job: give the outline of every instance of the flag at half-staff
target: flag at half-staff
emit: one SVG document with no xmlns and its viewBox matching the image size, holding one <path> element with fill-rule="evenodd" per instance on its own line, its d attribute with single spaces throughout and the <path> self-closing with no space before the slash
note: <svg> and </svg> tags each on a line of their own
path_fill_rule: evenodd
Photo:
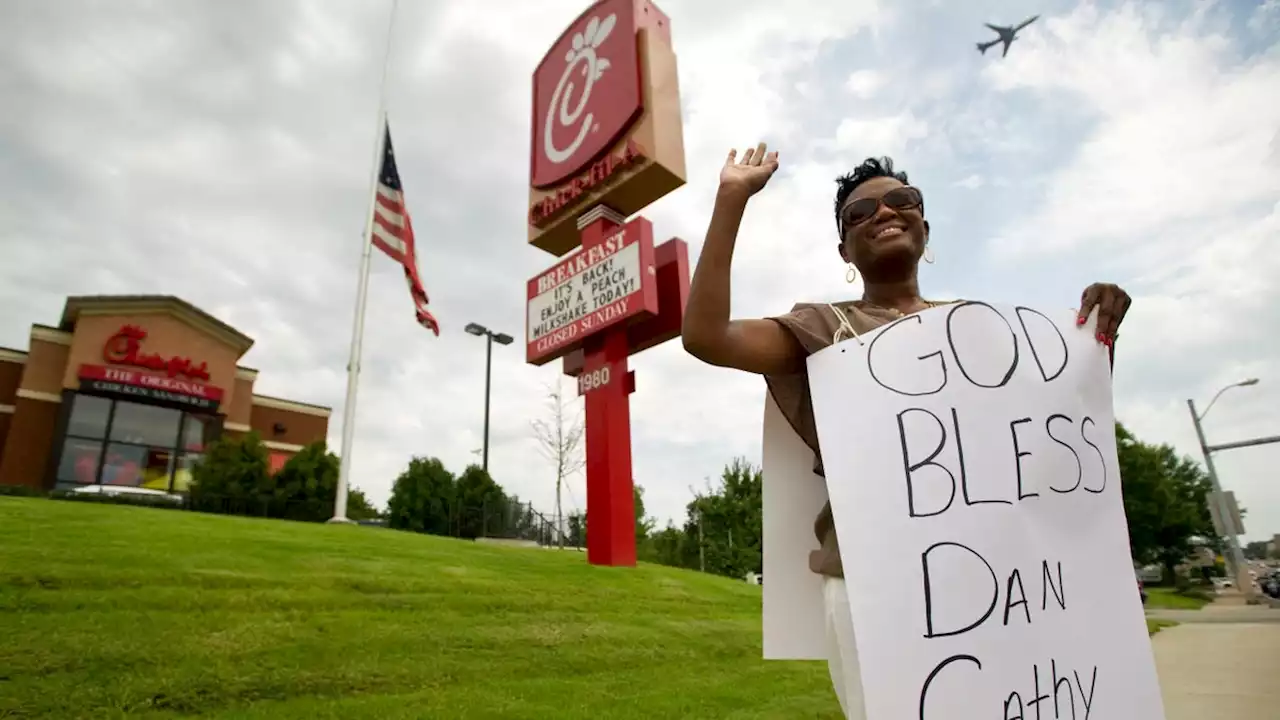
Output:
<svg viewBox="0 0 1280 720">
<path fill-rule="evenodd" d="M 377 179 L 370 239 L 374 245 L 402 266 L 414 304 L 416 318 L 419 323 L 439 335 L 438 323 L 428 309 L 428 298 L 418 274 L 414 234 L 395 160 L 388 124 L 384 124 L 383 150 Z"/>
</svg>

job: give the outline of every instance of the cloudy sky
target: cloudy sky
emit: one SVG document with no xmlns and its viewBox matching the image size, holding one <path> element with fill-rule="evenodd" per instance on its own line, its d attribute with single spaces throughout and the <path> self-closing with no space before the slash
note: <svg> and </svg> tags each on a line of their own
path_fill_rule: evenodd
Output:
<svg viewBox="0 0 1280 720">
<path fill-rule="evenodd" d="M 1224 395 L 1205 423 L 1211 443 L 1280 433 L 1280 255 L 1266 243 L 1280 241 L 1280 2 L 1255 0 L 1124 3 L 1029 2 L 666 0 L 680 65 L 689 184 L 649 210 L 659 239 L 679 235 L 699 251 L 720 163 L 730 145 L 766 140 L 782 153 L 782 170 L 748 211 L 734 269 L 736 316 L 785 313 L 795 301 L 840 299 L 861 291 L 844 283 L 831 213 L 832 179 L 869 155 L 891 154 L 927 194 L 936 262 L 921 273 L 925 294 L 1072 308 L 1091 281 L 1120 282 L 1135 298 L 1117 353 L 1117 415 L 1143 438 L 1196 451 L 1185 398 L 1206 402 L 1220 386 L 1251 376 L 1262 383 Z M 54 323 L 68 294 L 163 293 L 180 295 L 258 339 L 243 362 L 260 369 L 259 392 L 333 406 L 330 443 L 338 446 L 361 233 L 365 217 L 389 0 L 48 1 L 3 3 L 0 12 L 0 345 L 24 348 L 30 322 Z M 552 257 L 524 245 L 531 71 L 560 30 L 587 5 L 582 1 L 404 2 L 396 19 L 387 102 L 401 172 L 419 241 L 421 271 L 444 334 L 438 339 L 416 326 L 401 274 L 389 259 L 375 256 L 354 452 L 355 482 L 381 503 L 411 455 L 435 455 L 459 471 L 481 446 L 484 346 L 461 329 L 472 321 L 521 337 L 526 279 L 552 264 Z M 702 366 L 675 343 L 636 356 L 632 414 L 636 477 L 658 517 L 680 517 L 690 494 L 737 454 L 758 461 L 764 384 L 757 378 Z M 554 477 L 530 436 L 557 366 L 527 367 L 518 345 L 494 349 L 491 471 L 510 490 L 550 510 Z M 1251 539 L 1280 532 L 1280 445 L 1224 452 L 1218 470 L 1245 506 Z M 973 48 L 991 35 L 981 23 L 1011 24 L 1038 13 L 1005 60 Z M 585 504 L 583 479 L 573 479 L 572 501 Z"/>
</svg>

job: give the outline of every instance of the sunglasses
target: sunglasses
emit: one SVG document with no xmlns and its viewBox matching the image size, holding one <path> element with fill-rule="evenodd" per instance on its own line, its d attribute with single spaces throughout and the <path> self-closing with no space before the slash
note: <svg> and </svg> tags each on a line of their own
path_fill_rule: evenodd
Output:
<svg viewBox="0 0 1280 720">
<path fill-rule="evenodd" d="M 850 203 L 842 209 L 840 230 L 841 238 L 847 228 L 856 226 L 872 218 L 878 211 L 882 204 L 896 211 L 905 211 L 918 209 L 923 213 L 923 200 L 921 192 L 912 186 L 902 186 L 889 191 L 879 198 L 861 198 Z"/>
</svg>

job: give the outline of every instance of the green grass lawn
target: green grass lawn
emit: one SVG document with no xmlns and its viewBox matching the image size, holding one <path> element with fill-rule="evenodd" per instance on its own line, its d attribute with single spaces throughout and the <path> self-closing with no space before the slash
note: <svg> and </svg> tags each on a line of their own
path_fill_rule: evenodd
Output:
<svg viewBox="0 0 1280 720">
<path fill-rule="evenodd" d="M 1198 610 L 1211 602 L 1201 598 L 1181 594 L 1170 588 L 1146 587 L 1148 597 L 1145 607 L 1150 609 Z"/>
<path fill-rule="evenodd" d="M 1161 630 L 1168 627 L 1172 627 L 1178 624 L 1177 622 L 1166 620 L 1159 620 L 1147 619 L 1146 622 L 1149 636 L 1153 636 Z"/>
<path fill-rule="evenodd" d="M 766 662 L 761 659 L 760 588 L 731 580 L 657 566 L 624 569 L 588 567 L 581 553 L 505 548 L 372 528 L 316 525 L 50 500 L 0 497 L 0 718 L 189 717 L 358 720 L 362 718 L 839 718 L 839 709 L 822 662 Z"/>
</svg>

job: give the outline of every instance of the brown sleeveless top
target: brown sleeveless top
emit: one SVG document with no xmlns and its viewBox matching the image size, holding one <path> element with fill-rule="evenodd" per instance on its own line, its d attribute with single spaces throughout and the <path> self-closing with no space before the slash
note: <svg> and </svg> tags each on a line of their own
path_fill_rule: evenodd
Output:
<svg viewBox="0 0 1280 720">
<path fill-rule="evenodd" d="M 793 335 L 809 355 L 832 345 L 843 320 L 832 305 L 843 313 L 852 329 L 858 334 L 866 333 L 902 317 L 898 311 L 878 307 L 862 301 L 851 301 L 831 304 L 803 303 L 795 305 L 790 313 L 770 319 L 779 323 Z M 772 398 L 797 434 L 815 454 L 814 472 L 825 479 L 822 464 L 806 369 L 794 374 L 765 376 Z M 815 521 L 814 530 L 821 547 L 810 554 L 809 565 L 813 572 L 832 577 L 844 577 L 830 505 L 828 501 Z M 847 327 L 840 335 L 841 342 L 853 338 Z M 929 301 L 934 306 L 948 303 Z"/>
</svg>

